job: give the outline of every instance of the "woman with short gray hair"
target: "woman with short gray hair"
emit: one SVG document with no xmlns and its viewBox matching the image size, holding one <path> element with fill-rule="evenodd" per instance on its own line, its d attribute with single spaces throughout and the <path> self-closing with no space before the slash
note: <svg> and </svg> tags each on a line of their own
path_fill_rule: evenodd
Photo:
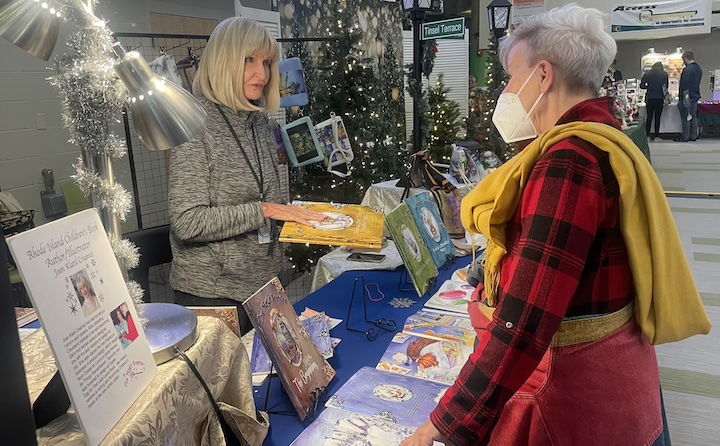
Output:
<svg viewBox="0 0 720 446">
<path fill-rule="evenodd" d="M 661 186 L 647 159 L 621 130 L 610 99 L 596 97 L 601 81 L 617 50 L 599 11 L 570 5 L 550 11 L 521 24 L 502 44 L 500 54 L 510 80 L 498 100 L 492 121 L 505 141 L 526 143 L 525 149 L 487 177 L 463 199 L 461 216 L 467 231 L 485 234 L 488 239 L 484 265 L 484 283 L 479 286 L 467 308 L 479 339 L 476 347 L 454 383 L 445 393 L 430 417 L 402 446 L 431 446 L 435 440 L 458 446 L 471 445 L 665 445 L 657 360 L 653 345 L 708 333 L 711 326 L 683 253 L 682 245 Z"/>
</svg>

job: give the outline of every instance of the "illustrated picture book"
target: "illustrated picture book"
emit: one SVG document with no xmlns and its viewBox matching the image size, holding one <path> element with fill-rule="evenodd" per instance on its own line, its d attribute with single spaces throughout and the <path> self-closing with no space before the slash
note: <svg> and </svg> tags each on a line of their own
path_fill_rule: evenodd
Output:
<svg viewBox="0 0 720 446">
<path fill-rule="evenodd" d="M 473 351 L 473 347 L 457 342 L 442 341 L 409 335 L 402 332 L 395 335 L 376 368 L 380 370 L 449 385 L 454 383 L 460 371 Z"/>
<path fill-rule="evenodd" d="M 424 192 L 408 198 L 404 201 L 410 210 L 414 220 L 437 268 L 441 268 L 450 260 L 454 258 L 455 254 L 455 249 L 448 232 L 443 222 L 436 204 L 429 192 Z"/>
<path fill-rule="evenodd" d="M 308 426 L 290 445 L 293 446 L 398 446 L 414 433 L 415 429 L 410 427 L 397 424 L 381 416 L 371 416 L 359 414 L 340 409 L 326 408 L 313 423 Z"/>
<path fill-rule="evenodd" d="M 468 309 L 467 305 L 471 298 L 475 288 L 470 285 L 466 282 L 459 280 L 446 280 L 437 292 L 426 302 L 425 307 L 437 309 L 464 314 L 468 315 Z"/>
<path fill-rule="evenodd" d="M 326 403 L 326 407 L 338 408 L 365 415 L 379 415 L 384 418 L 399 424 L 411 427 L 418 427 L 426 421 L 449 386 L 413 377 L 390 373 L 369 367 L 363 367 L 354 374 Z"/>
<path fill-rule="evenodd" d="M 280 235 L 281 242 L 339 246 L 376 250 L 382 249 L 384 218 L 383 214 L 364 206 L 354 205 L 307 202 L 294 202 L 293 204 L 325 215 L 327 219 L 311 227 L 292 222 L 285 222 Z"/>
<path fill-rule="evenodd" d="M 247 313 L 266 351 L 280 378 L 287 393 L 301 420 L 304 420 L 328 385 L 335 376 L 335 372 L 315 346 L 308 330 L 304 328 L 289 300 L 278 278 L 274 278 L 244 302 L 243 306 Z"/>
<path fill-rule="evenodd" d="M 391 212 L 386 218 L 387 227 L 397 247 L 407 271 L 419 296 L 423 296 L 428 291 L 438 274 L 438 270 L 422 238 L 408 206 L 403 202 Z"/>
<path fill-rule="evenodd" d="M 93 446 L 100 443 L 155 377 L 157 372 L 156 364 L 132 299 L 97 210 L 91 208 L 8 238 L 8 245 L 51 348 L 65 387 L 86 437 L 85 442 Z"/>
<path fill-rule="evenodd" d="M 407 334 L 436 340 L 457 342 L 471 346 L 474 345 L 476 334 L 473 328 L 469 317 L 462 314 L 447 312 L 446 311 L 424 308 L 407 319 L 404 326 L 403 332 Z"/>
<path fill-rule="evenodd" d="M 37 320 L 38 318 L 35 309 L 31 308 L 15 307 L 16 319 L 17 324 L 18 328 L 23 327 Z"/>
</svg>

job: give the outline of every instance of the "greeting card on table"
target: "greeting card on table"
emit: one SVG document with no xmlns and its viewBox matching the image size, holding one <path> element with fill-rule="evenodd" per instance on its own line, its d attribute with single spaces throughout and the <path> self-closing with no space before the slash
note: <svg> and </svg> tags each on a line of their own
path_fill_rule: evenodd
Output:
<svg viewBox="0 0 720 446">
<path fill-rule="evenodd" d="M 157 374 L 152 354 L 121 272 L 96 209 L 89 209 L 17 235 L 7 241 L 51 347 L 67 390 L 89 444 L 98 445 Z"/>
<path fill-rule="evenodd" d="M 470 346 L 474 345 L 476 334 L 473 328 L 469 317 L 465 315 L 457 313 L 453 313 L 434 309 L 424 308 L 407 319 L 404 326 L 403 332 L 407 334 L 432 339 L 443 341 L 459 342 Z"/>
<path fill-rule="evenodd" d="M 346 446 L 350 445 L 375 446 L 397 446 L 414 433 L 415 429 L 410 427 L 400 425 L 382 416 L 372 416 L 362 415 L 340 409 L 326 408 L 312 424 L 310 424 L 289 446 Z"/>
<path fill-rule="evenodd" d="M 470 285 L 466 282 L 451 279 L 444 282 L 438 291 L 426 302 L 425 307 L 449 311 L 468 315 L 468 309 L 467 305 L 471 298 L 475 288 Z"/>
<path fill-rule="evenodd" d="M 354 374 L 326 403 L 326 407 L 342 409 L 365 415 L 379 415 L 398 424 L 413 427 L 418 427 L 426 421 L 449 386 L 407 376 L 390 373 L 369 367 L 363 367 Z"/>
<path fill-rule="evenodd" d="M 307 202 L 296 202 L 292 204 L 326 215 L 327 220 L 319 223 L 313 227 L 291 222 L 285 222 L 280 235 L 280 242 L 314 244 L 378 250 L 382 249 L 384 215 L 364 206 L 354 205 Z"/>
<path fill-rule="evenodd" d="M 421 297 L 425 294 L 438 274 L 438 270 L 427 247 L 423 241 L 418 228 L 407 205 L 402 203 L 386 217 L 387 227 L 399 251 L 406 269 L 412 280 L 417 292 Z"/>
<path fill-rule="evenodd" d="M 453 384 L 468 358 L 473 351 L 473 347 L 456 342 L 439 341 L 422 337 L 413 336 L 403 333 L 399 333 L 395 335 L 376 368 L 383 371 L 404 375 L 448 385 Z"/>
<path fill-rule="evenodd" d="M 454 246 L 451 241 L 450 236 L 443 222 L 436 204 L 431 197 L 429 192 L 424 192 L 408 198 L 404 201 L 412 213 L 413 218 L 437 268 L 443 267 L 450 259 L 454 258 Z"/>
<path fill-rule="evenodd" d="M 310 333 L 304 328 L 294 310 L 278 278 L 274 278 L 244 302 L 243 305 L 254 327 L 284 386 L 301 420 L 304 420 L 335 375 L 335 371 L 326 361 L 313 343 Z"/>
</svg>

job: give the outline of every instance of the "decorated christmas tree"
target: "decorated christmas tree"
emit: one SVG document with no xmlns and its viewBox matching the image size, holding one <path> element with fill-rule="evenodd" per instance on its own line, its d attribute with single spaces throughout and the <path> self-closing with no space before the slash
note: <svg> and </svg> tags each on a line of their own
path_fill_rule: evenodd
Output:
<svg viewBox="0 0 720 446">
<path fill-rule="evenodd" d="M 401 173 L 404 156 L 404 111 L 401 92 L 402 76 L 394 49 L 388 45 L 380 63 L 382 76 L 376 75 L 375 66 L 377 62 L 359 49 L 362 34 L 354 6 L 335 9 L 326 31 L 327 35 L 338 40 L 322 43 L 317 64 L 313 66 L 317 74 L 312 89 L 312 103 L 308 113 L 314 123 L 319 123 L 330 118 L 330 114 L 334 113 L 342 118 L 354 153 L 349 176 L 344 178 L 328 173 L 325 165 L 317 164 L 292 170 L 291 192 L 295 199 L 330 202 L 360 203 L 368 187 L 372 184 L 398 177 Z M 318 246 L 290 245 L 287 250 L 295 271 L 309 271 L 329 248 Z M 294 54 L 303 59 L 301 47 Z"/>
<path fill-rule="evenodd" d="M 437 162 L 446 163 L 450 161 L 451 150 L 450 148 L 452 144 L 458 141 L 458 134 L 462 128 L 460 105 L 446 97 L 449 90 L 444 84 L 442 75 L 440 75 L 435 85 L 430 88 L 428 92 L 428 103 L 429 109 L 426 121 L 430 129 L 430 138 L 428 146 L 431 159 Z"/>
<path fill-rule="evenodd" d="M 488 57 L 486 67 L 486 87 L 478 89 L 474 110 L 471 109 L 471 117 L 473 121 L 473 127 L 478 131 L 472 131 L 477 141 L 481 143 L 483 150 L 490 150 L 497 154 L 504 161 L 510 159 L 516 154 L 516 148 L 512 145 L 506 144 L 492 123 L 492 116 L 498 98 L 507 84 L 508 78 L 500 62 L 497 51 L 496 40 L 491 38 L 488 50 Z M 472 130 L 468 130 L 469 135 Z"/>
</svg>

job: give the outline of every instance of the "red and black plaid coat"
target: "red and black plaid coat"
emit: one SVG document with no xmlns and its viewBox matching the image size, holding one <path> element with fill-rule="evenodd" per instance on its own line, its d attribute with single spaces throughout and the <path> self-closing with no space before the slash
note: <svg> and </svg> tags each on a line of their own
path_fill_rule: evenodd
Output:
<svg viewBox="0 0 720 446">
<path fill-rule="evenodd" d="M 605 152 L 576 137 L 556 143 L 535 165 L 513 219 L 507 228 L 507 255 L 503 260 L 495 315 L 454 385 L 447 392 L 431 415 L 432 423 L 455 445 L 486 444 L 506 402 L 527 380 L 545 354 L 564 317 L 610 313 L 622 309 L 634 299 L 634 288 L 625 245 L 620 228 L 619 187 Z M 620 128 L 608 98 L 600 98 L 580 103 L 565 114 L 557 124 L 580 121 L 605 123 Z"/>
</svg>

